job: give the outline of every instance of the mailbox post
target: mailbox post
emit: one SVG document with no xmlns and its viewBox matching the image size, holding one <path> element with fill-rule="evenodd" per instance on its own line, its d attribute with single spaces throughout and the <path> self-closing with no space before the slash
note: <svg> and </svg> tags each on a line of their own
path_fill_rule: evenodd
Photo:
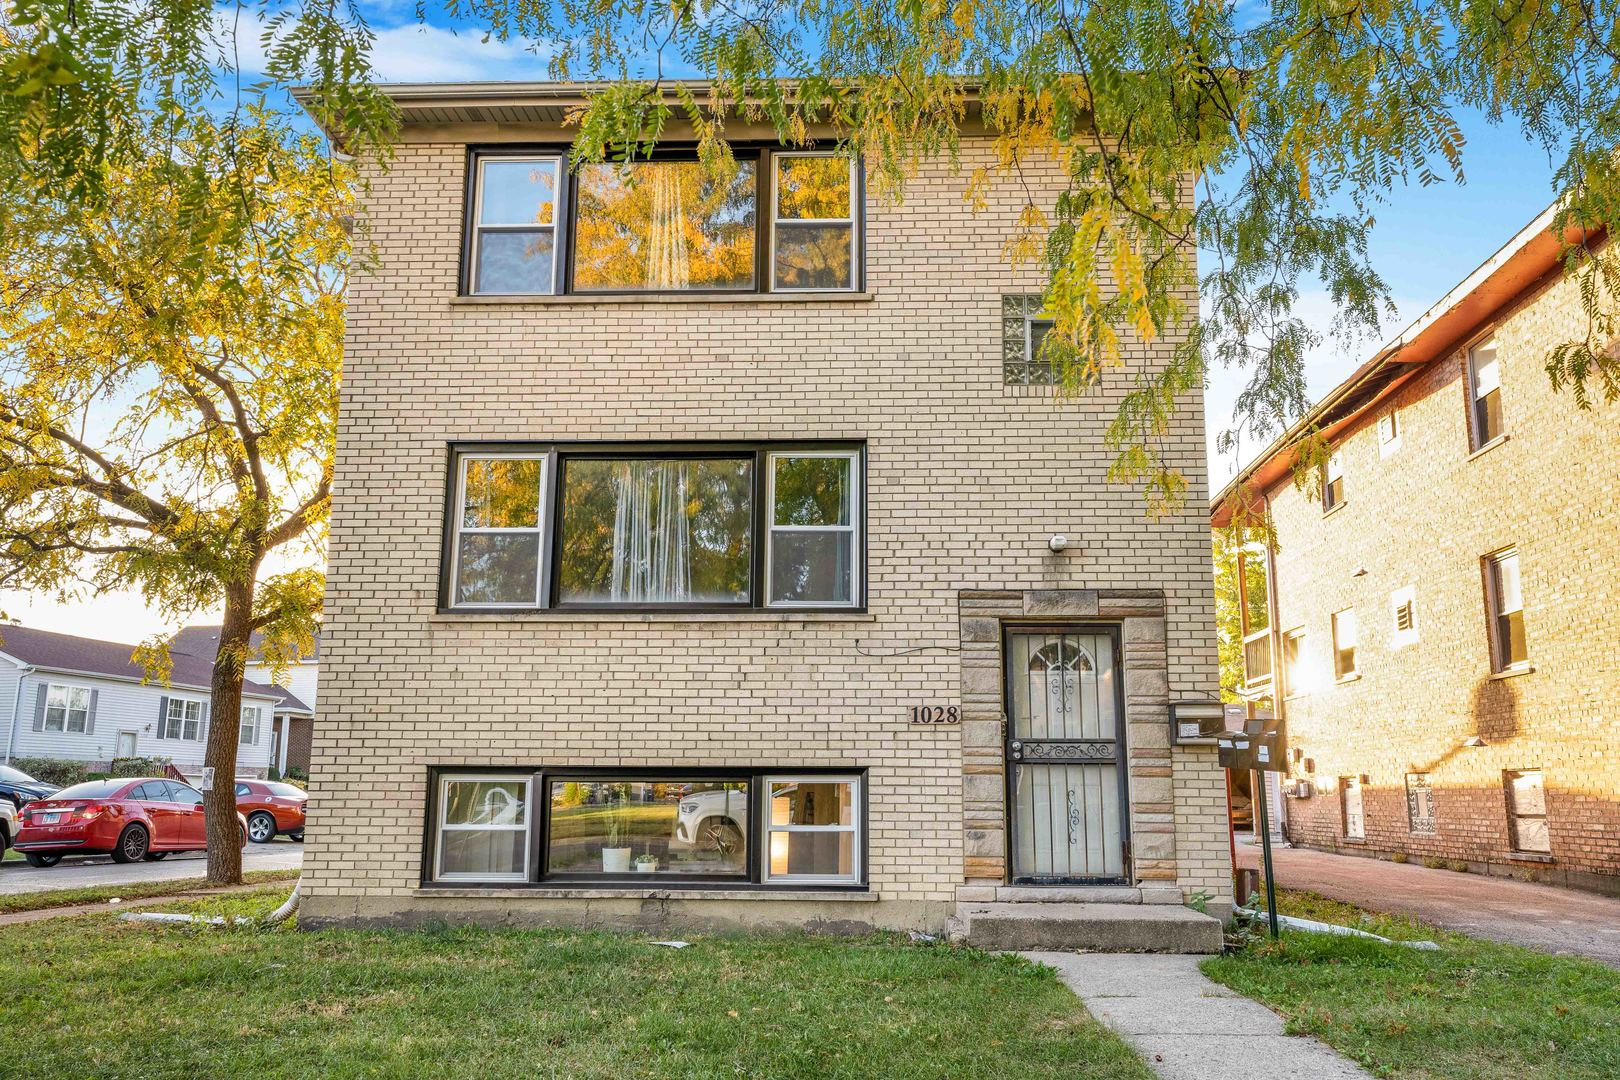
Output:
<svg viewBox="0 0 1620 1080">
<path fill-rule="evenodd" d="M 1244 721 L 1242 729 L 1223 733 L 1217 739 L 1219 763 L 1223 768 L 1263 771 L 1285 771 L 1286 749 L 1282 730 L 1275 720 L 1249 718 Z M 1279 925 L 1276 907 L 1268 801 L 1262 787 L 1253 797 L 1257 807 L 1257 824 L 1260 834 L 1270 937 L 1279 937 Z"/>
</svg>

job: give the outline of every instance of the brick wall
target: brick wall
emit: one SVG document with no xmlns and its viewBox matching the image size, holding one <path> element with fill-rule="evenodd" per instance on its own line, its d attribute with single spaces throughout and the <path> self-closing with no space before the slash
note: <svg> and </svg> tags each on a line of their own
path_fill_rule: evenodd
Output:
<svg viewBox="0 0 1620 1080">
<path fill-rule="evenodd" d="M 1135 490 L 1108 483 L 1103 433 L 1127 380 L 1118 374 L 1077 402 L 1001 384 L 1001 294 L 1040 289 L 1037 271 L 1012 272 L 1000 252 L 1024 197 L 1009 184 L 976 216 L 962 199 L 967 169 L 992 159 L 986 140 L 966 138 L 962 173 L 930 166 L 899 207 L 868 198 L 867 297 L 836 301 L 544 302 L 490 304 L 455 300 L 466 149 L 456 141 L 405 143 L 389 173 L 373 178 L 369 216 L 379 264 L 353 280 L 333 509 L 319 728 L 315 733 L 304 901 L 313 916 L 340 919 L 417 910 L 427 766 L 457 764 L 851 766 L 869 767 L 870 882 L 885 904 L 908 905 L 908 920 L 939 923 L 964 878 L 961 730 L 909 727 L 909 706 L 959 702 L 958 593 L 971 590 L 1148 589 L 1163 597 L 1163 686 L 1170 696 L 1211 692 L 1215 677 L 1201 400 L 1188 398 L 1165 442 L 1191 484 L 1185 513 L 1153 520 Z M 864 438 L 868 448 L 868 613 L 841 615 L 539 615 L 526 617 L 435 614 L 447 445 L 452 440 L 642 440 Z M 1179 789 L 1156 812 L 1170 839 L 1156 848 L 1161 876 L 1224 896 L 1230 891 L 1212 750 L 1188 749 L 1171 755 Z M 1169 346 L 1135 344 L 1132 363 L 1152 364 Z M 1061 556 L 1046 547 L 1054 532 L 1072 538 Z"/>
<path fill-rule="evenodd" d="M 1470 454 L 1465 341 L 1399 391 L 1401 444 L 1393 456 L 1381 457 L 1373 417 L 1342 439 L 1346 503 L 1325 516 L 1319 502 L 1285 483 L 1272 493 L 1280 550 L 1277 567 L 1281 630 L 1306 628 L 1305 690 L 1285 702 L 1291 742 L 1315 767 L 1292 772 L 1315 782 L 1315 797 L 1288 801 L 1290 837 L 1313 846 L 1469 862 L 1475 868 L 1620 889 L 1620 771 L 1613 749 L 1620 741 L 1620 522 L 1620 447 L 1612 404 L 1580 412 L 1568 394 L 1554 394 L 1542 366 L 1552 345 L 1585 333 L 1575 286 L 1560 279 L 1537 287 L 1479 333 L 1495 329 L 1500 348 L 1506 441 Z M 1518 546 L 1531 673 L 1493 678 L 1481 557 L 1510 545 Z M 1514 857 L 1509 844 L 1503 770 L 1542 769 L 1548 793 L 1552 861 Z M 1352 604 L 1358 613 L 1360 679 L 1336 684 L 1330 652 L 1330 614 Z M 1365 845 L 1348 844 L 1343 836 L 1337 778 L 1365 774 Z M 1439 826 L 1432 837 L 1409 832 L 1405 784 L 1408 773 L 1429 774 Z M 1390 592 L 1415 586 L 1419 640 L 1394 648 Z"/>
</svg>

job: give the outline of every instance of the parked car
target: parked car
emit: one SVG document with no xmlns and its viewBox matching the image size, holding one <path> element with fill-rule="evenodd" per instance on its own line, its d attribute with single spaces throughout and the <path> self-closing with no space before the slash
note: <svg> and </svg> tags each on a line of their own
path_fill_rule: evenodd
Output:
<svg viewBox="0 0 1620 1080">
<path fill-rule="evenodd" d="M 18 811 L 9 799 L 0 798 L 0 857 L 3 857 L 8 847 L 13 841 L 18 829 Z"/>
<path fill-rule="evenodd" d="M 23 809 L 15 846 L 33 867 L 54 867 L 66 853 L 109 854 L 115 862 L 158 861 L 171 852 L 206 849 L 206 835 L 202 794 L 192 787 L 164 778 L 118 778 L 85 782 L 65 788 L 49 797 L 32 801 Z M 247 845 L 247 820 L 238 812 L 241 845 Z"/>
<path fill-rule="evenodd" d="M 51 795 L 60 790 L 57 786 L 37 780 L 28 774 L 8 765 L 0 765 L 0 801 L 10 802 L 14 808 L 19 810 L 28 802 Z"/>
<path fill-rule="evenodd" d="M 681 797 L 670 843 L 671 849 L 692 849 L 716 852 L 723 856 L 729 857 L 744 848 L 748 813 L 747 794 L 731 789 L 712 789 L 692 792 Z"/>
<path fill-rule="evenodd" d="M 246 819 L 249 840 L 255 843 L 268 843 L 278 835 L 287 835 L 294 841 L 303 842 L 307 793 L 294 785 L 278 781 L 238 780 L 235 788 L 236 806 Z"/>
</svg>

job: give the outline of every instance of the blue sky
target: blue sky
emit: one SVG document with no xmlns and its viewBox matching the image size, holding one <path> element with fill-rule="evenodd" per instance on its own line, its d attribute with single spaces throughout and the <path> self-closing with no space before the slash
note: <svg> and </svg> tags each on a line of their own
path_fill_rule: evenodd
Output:
<svg viewBox="0 0 1620 1080">
<path fill-rule="evenodd" d="M 1372 264 L 1385 278 L 1399 313 L 1374 339 L 1348 344 L 1329 339 L 1307 359 L 1309 391 L 1314 401 L 1335 386 L 1378 346 L 1452 288 L 1550 202 L 1552 165 L 1545 152 L 1510 129 L 1493 128 L 1477 116 L 1464 116 L 1466 184 L 1402 189 L 1379 211 L 1371 243 Z M 377 35 L 374 62 L 382 79 L 393 82 L 465 81 L 487 79 L 546 79 L 546 60 L 515 43 L 484 42 L 479 35 L 416 23 L 413 2 L 370 0 L 362 5 Z M 0 592 L 0 608 L 29 626 L 133 642 L 170 628 L 135 595 L 102 595 L 89 602 L 57 603 L 47 598 Z M 1211 371 L 1206 401 L 1211 443 L 1211 487 L 1219 487 L 1259 447 L 1248 445 L 1223 460 L 1214 455 L 1214 437 L 1227 426 L 1232 402 L 1245 380 L 1242 372 Z M 1322 292 L 1306 287 L 1297 310 L 1324 330 L 1334 311 Z M 244 48 L 243 67 L 253 66 L 252 48 Z"/>
</svg>

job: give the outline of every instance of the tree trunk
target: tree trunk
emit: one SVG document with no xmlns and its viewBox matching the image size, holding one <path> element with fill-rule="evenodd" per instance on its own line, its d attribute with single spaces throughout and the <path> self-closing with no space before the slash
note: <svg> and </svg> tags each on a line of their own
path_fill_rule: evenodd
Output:
<svg viewBox="0 0 1620 1080">
<path fill-rule="evenodd" d="M 228 585 L 219 642 L 212 675 L 210 720 L 203 765 L 213 770 L 212 784 L 204 784 L 207 854 L 207 881 L 213 885 L 239 884 L 242 880 L 242 831 L 238 820 L 234 793 L 240 728 L 242 687 L 248 652 L 255 585 L 251 577 L 245 584 Z"/>
</svg>

